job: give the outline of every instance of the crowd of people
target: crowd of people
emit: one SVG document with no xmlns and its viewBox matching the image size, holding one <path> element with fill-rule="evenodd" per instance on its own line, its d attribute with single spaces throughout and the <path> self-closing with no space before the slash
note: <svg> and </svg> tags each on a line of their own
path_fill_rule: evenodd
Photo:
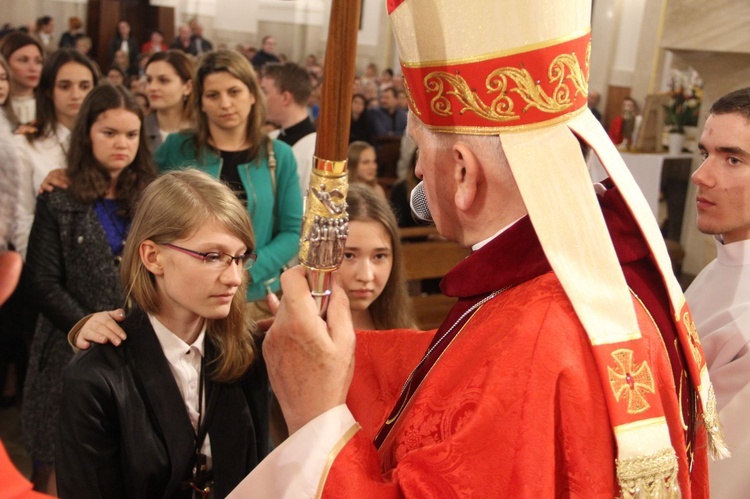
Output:
<svg viewBox="0 0 750 499">
<path fill-rule="evenodd" d="M 74 356 L 64 334 L 89 313 L 116 310 L 130 300 L 145 317 L 150 318 L 160 342 L 170 331 L 190 346 L 197 338 L 164 316 L 156 296 L 135 294 L 133 279 L 145 272 L 162 275 L 137 263 L 143 238 L 157 239 L 159 250 L 178 259 L 201 258 L 207 267 L 212 241 L 250 232 L 253 238 L 239 237 L 245 249 L 220 246 L 218 255 L 232 256 L 242 270 L 235 277 L 221 272 L 220 280 L 242 309 L 242 317 L 264 319 L 272 313 L 267 297 L 280 291 L 279 274 L 295 258 L 299 244 L 303 196 L 309 185 L 316 134 L 317 99 L 323 70 L 313 55 L 302 65 L 283 61 L 273 36 L 264 37 L 260 50 L 213 48 L 198 23 L 178 27 L 178 37 L 169 45 L 157 29 L 143 44 L 132 37 L 129 24 L 122 20 L 107 48 L 112 64 L 102 70 L 88 55 L 90 44 L 80 19 L 71 17 L 68 30 L 58 40 L 54 35 L 54 19 L 44 15 L 33 30 L 5 28 L 0 39 L 0 133 L 5 144 L 3 166 L 13 196 L 5 198 L 3 249 L 16 251 L 24 261 L 20 284 L 0 311 L 0 386 L 3 406 L 21 405 L 23 444 L 33 460 L 32 482 L 37 490 L 72 497 L 87 496 L 76 487 L 78 474 L 89 458 L 101 464 L 102 455 L 81 453 L 77 445 L 93 445 L 79 430 L 84 404 L 64 402 L 83 395 L 72 380 L 63 384 L 64 370 Z M 354 140 L 352 151 L 364 150 L 366 158 L 351 159 L 350 244 L 344 249 L 342 271 L 359 328 L 380 329 L 416 325 L 408 299 L 396 219 L 377 177 L 375 134 L 368 132 L 369 143 Z M 224 496 L 265 455 L 269 441 L 267 388 L 259 355 L 237 353 L 240 364 L 220 369 L 215 380 L 240 394 L 247 410 L 248 438 L 258 446 L 237 461 L 237 441 L 225 457 L 221 436 L 205 436 L 215 445 L 208 455 Z M 201 216 L 179 213 L 182 232 L 133 234 L 146 220 L 138 221 L 135 201 L 153 191 L 184 208 L 177 193 L 165 193 L 171 183 L 182 183 L 185 195 L 216 190 L 210 179 L 219 179 L 247 217 L 247 225 L 218 227 L 201 242 L 189 236 Z M 144 471 L 143 484 L 160 475 L 155 489 L 133 484 L 135 496 L 185 485 L 185 476 L 176 480 L 158 467 Z M 188 415 L 193 418 L 196 409 L 180 378 L 176 378 Z M 382 133 L 399 136 L 404 132 L 406 111 L 398 110 L 398 129 Z M 192 177 L 166 173 L 187 167 L 208 175 Z M 215 197 L 236 217 L 224 191 L 215 191 Z M 122 484 L 120 479 L 97 489 L 106 496 Z M 234 462 L 231 474 L 222 479 L 224 458 Z M 396 92 L 384 81 L 382 94 L 394 101 Z M 77 426 L 77 430 L 55 435 L 59 424 Z M 200 308 L 195 319 L 202 324 L 212 319 Z M 221 336 L 211 340 L 219 350 L 229 347 Z M 86 326 L 79 341 L 85 346 L 89 338 Z M 354 85 L 377 80 L 359 77 Z M 123 438 L 143 439 L 143 432 Z M 191 452 L 179 458 L 192 463 Z M 159 300 L 181 300 L 167 294 Z M 160 344 L 169 362 L 168 346 Z M 208 218 L 230 217 L 218 212 Z M 99 435 L 97 442 L 115 437 Z M 126 262 L 132 274 L 123 274 Z M 239 327 L 235 316 L 230 327 Z"/>
<path fill-rule="evenodd" d="M 731 447 L 746 453 L 740 423 L 744 406 L 732 405 L 748 344 L 719 310 L 737 295 L 713 295 L 711 288 L 745 263 L 742 243 L 750 237 L 745 188 L 750 90 L 722 97 L 711 109 L 701 143 L 704 162 L 692 179 L 698 187 L 698 229 L 717 237 L 720 257 L 696 282 L 687 300 L 696 311 L 697 333 L 655 223 L 580 89 L 559 93 L 562 108 L 517 112 L 533 95 L 509 93 L 514 121 L 499 125 L 495 114 L 446 91 L 444 105 L 431 107 L 419 71 L 473 88 L 482 87 L 476 63 L 511 68 L 520 52 L 547 64 L 564 53 L 570 65 L 585 65 L 591 17 L 587 0 L 568 18 L 562 5 L 543 12 L 524 7 L 510 22 L 496 0 L 457 17 L 459 3 L 436 6 L 402 1 L 388 3 L 405 75 L 370 64 L 354 80 L 349 155 L 348 219 L 325 227 L 347 237 L 326 316 L 320 317 L 302 268 L 287 269 L 299 251 L 304 196 L 310 185 L 322 70 L 314 55 L 300 65 L 282 60 L 274 36 L 265 36 L 260 49 L 213 47 L 197 21 L 181 27 L 171 45 L 155 30 L 146 41 L 134 39 L 125 20 L 108 46 L 112 65 L 103 71 L 86 55 L 82 22 L 71 17 L 68 31 L 56 41 L 52 17 L 40 17 L 32 31 L 6 29 L 0 35 L 0 260 L 19 282 L 13 293 L 2 287 L 0 317 L 0 403 L 21 406 L 23 442 L 33 461 L 33 488 L 59 497 L 222 497 L 499 496 L 707 497 L 709 449 L 724 455 L 714 393 L 706 371 L 717 370 L 718 413 L 729 414 Z M 410 193 L 424 197 L 419 218 L 433 220 L 442 235 L 474 250 L 440 284 L 458 302 L 437 331 L 417 331 L 407 289 L 398 226 L 407 225 Z M 429 16 L 449 32 L 490 17 L 498 24 L 491 48 L 483 31 L 469 32 L 456 48 L 413 36 L 412 25 Z M 378 159 L 393 138 L 400 142 L 399 185 L 380 183 Z M 593 188 L 586 173 L 584 143 L 595 151 L 612 178 Z M 538 39 L 518 42 L 508 23 L 523 25 Z M 714 471 L 732 484 L 738 461 Z M 538 76 L 537 95 L 556 91 Z M 705 357 L 696 335 L 709 339 Z M 490 97 L 472 90 L 475 102 Z"/>
</svg>

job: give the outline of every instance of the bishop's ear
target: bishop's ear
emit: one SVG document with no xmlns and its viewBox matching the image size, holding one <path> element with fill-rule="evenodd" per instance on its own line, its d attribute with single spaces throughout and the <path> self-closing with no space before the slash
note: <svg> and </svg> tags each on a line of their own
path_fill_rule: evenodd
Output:
<svg viewBox="0 0 750 499">
<path fill-rule="evenodd" d="M 455 197 L 455 204 L 458 209 L 464 211 L 469 210 L 475 201 L 478 185 L 481 178 L 481 166 L 478 157 L 465 143 L 457 142 L 453 147 L 452 151 L 454 166 L 454 181 L 456 186 Z"/>
</svg>

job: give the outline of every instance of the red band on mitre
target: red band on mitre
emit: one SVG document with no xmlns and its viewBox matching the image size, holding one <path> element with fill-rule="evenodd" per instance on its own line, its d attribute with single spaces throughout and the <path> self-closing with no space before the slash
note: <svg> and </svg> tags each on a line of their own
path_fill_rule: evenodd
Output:
<svg viewBox="0 0 750 499">
<path fill-rule="evenodd" d="M 387 12 L 389 16 L 398 6 L 402 4 L 406 0 L 387 0 Z"/>
<path fill-rule="evenodd" d="M 590 31 L 582 36 L 562 42 L 518 53 L 475 61 L 453 61 L 421 65 L 402 62 L 402 70 L 412 112 L 427 126 L 439 131 L 461 133 L 488 134 L 499 131 L 544 126 L 569 119 L 587 106 L 590 47 Z"/>
</svg>

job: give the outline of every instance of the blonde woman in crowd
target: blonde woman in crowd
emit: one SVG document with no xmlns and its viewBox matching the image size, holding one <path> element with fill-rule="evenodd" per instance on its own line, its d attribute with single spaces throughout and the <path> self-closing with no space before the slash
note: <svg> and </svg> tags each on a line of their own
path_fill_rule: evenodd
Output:
<svg viewBox="0 0 750 499">
<path fill-rule="evenodd" d="M 146 188 L 135 214 L 119 272 L 130 304 L 123 326 L 130 338 L 123 346 L 99 345 L 76 356 L 65 372 L 57 451 L 59 493 L 61 498 L 118 497 L 127 498 L 186 497 L 225 497 L 264 456 L 267 448 L 268 385 L 260 351 L 244 317 L 246 270 L 254 261 L 254 236 L 247 211 L 227 187 L 204 173 L 191 170 L 167 173 Z"/>
<path fill-rule="evenodd" d="M 249 272 L 250 278 L 247 295 L 251 316 L 257 319 L 271 314 L 265 307 L 265 296 L 281 289 L 278 279 L 283 268 L 298 252 L 302 213 L 302 206 L 296 162 L 290 146 L 266 136 L 262 129 L 266 114 L 263 97 L 254 70 L 245 57 L 232 50 L 220 49 L 206 54 L 200 59 L 193 82 L 193 95 L 197 125 L 195 130 L 171 134 L 155 154 L 155 160 L 160 170 L 165 171 L 188 167 L 199 169 L 227 183 L 246 206 L 253 225 L 258 260 Z"/>
</svg>

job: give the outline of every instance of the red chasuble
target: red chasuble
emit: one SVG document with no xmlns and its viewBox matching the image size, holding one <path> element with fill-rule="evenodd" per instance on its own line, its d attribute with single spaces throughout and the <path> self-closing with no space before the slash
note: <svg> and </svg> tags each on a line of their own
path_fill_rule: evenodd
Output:
<svg viewBox="0 0 750 499">
<path fill-rule="evenodd" d="M 618 494 L 614 464 L 617 451 L 602 386 L 589 339 L 544 256 L 527 217 L 466 259 L 447 275 L 442 284 L 445 293 L 460 299 L 436 335 L 409 331 L 369 332 L 358 335 L 355 376 L 346 402 L 362 428 L 339 451 L 329 469 L 323 491 L 323 497 L 613 497 Z M 693 424 L 694 413 L 680 404 L 674 382 L 683 383 L 679 349 L 672 347 L 674 332 L 665 296 L 638 232 L 633 232 L 616 191 L 608 191 L 602 205 L 631 289 L 655 386 L 661 399 L 679 462 L 679 483 L 684 497 L 708 497 L 704 427 Z M 448 348 L 424 362 L 425 377 L 402 406 L 398 396 L 413 367 L 419 362 L 429 342 L 444 335 L 464 312 L 494 291 L 510 286 L 461 321 L 443 342 Z M 639 366 L 626 367 L 636 373 Z M 394 424 L 380 427 L 388 419 Z M 372 442 L 379 435 L 377 448 Z M 693 458 L 692 474 L 688 463 Z"/>
</svg>

